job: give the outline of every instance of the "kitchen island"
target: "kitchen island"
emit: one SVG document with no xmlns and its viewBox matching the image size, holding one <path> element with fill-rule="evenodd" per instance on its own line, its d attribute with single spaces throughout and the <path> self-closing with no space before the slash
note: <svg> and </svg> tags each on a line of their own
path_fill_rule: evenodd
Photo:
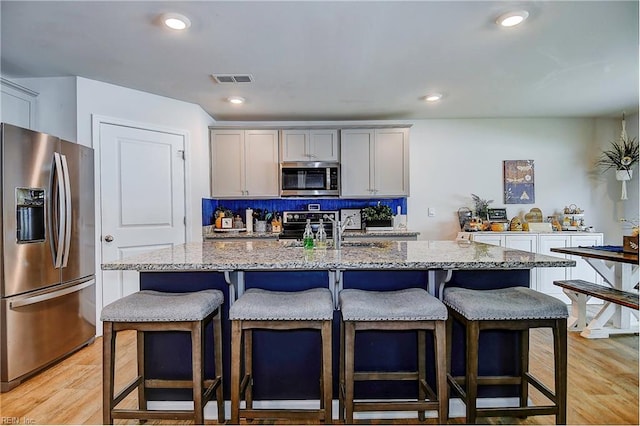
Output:
<svg viewBox="0 0 640 426">
<path fill-rule="evenodd" d="M 436 295 L 443 285 L 482 289 L 529 286 L 529 269 L 537 267 L 566 267 L 575 265 L 575 261 L 467 241 L 364 241 L 345 242 L 341 250 L 304 250 L 294 241 L 206 241 L 202 243 L 191 243 L 101 265 L 106 270 L 140 270 L 140 288 L 174 292 L 186 292 L 214 288 L 224 291 L 223 328 L 225 394 L 228 399 L 230 340 L 228 308 L 247 288 L 255 287 L 283 291 L 303 290 L 315 287 L 328 287 L 336 299 L 341 288 L 354 288 L 383 291 L 414 287 L 426 288 Z M 254 348 L 260 355 L 254 359 L 255 386 L 254 399 L 264 401 L 317 399 L 320 356 L 317 334 L 306 331 L 289 332 L 263 331 L 254 334 Z M 399 370 L 415 368 L 415 336 L 412 332 L 397 333 L 371 332 L 360 338 L 357 344 L 363 346 L 355 363 L 363 368 Z M 148 375 L 158 378 L 189 376 L 190 360 L 188 337 L 169 333 L 146 335 L 145 365 Z M 510 332 L 489 332 L 481 340 L 480 368 L 496 375 L 512 373 L 520 367 L 516 335 Z M 358 398 L 411 397 L 416 391 L 414 383 L 402 382 L 395 384 L 372 382 L 356 389 Z M 464 366 L 462 329 L 454 327 L 452 368 L 456 374 L 463 371 Z M 155 390 L 148 395 L 151 400 L 189 400 L 189 395 L 176 390 Z M 334 317 L 334 398 L 337 396 L 339 313 L 337 305 Z M 504 387 L 480 394 L 485 397 L 510 397 L 518 394 L 518 387 Z M 431 348 L 427 348 L 427 365 L 433 365 Z M 433 384 L 434 376 L 427 378 Z"/>
</svg>

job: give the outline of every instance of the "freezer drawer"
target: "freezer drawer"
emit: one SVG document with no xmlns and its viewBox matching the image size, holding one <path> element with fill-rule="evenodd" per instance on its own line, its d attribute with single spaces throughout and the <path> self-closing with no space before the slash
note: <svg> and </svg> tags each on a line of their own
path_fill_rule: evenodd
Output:
<svg viewBox="0 0 640 426">
<path fill-rule="evenodd" d="M 0 373 L 2 393 L 16 386 L 28 377 L 93 340 L 95 336 L 95 279 L 92 277 L 87 280 L 56 286 L 44 291 L 33 292 L 18 296 L 0 299 L 1 341 Z"/>
</svg>

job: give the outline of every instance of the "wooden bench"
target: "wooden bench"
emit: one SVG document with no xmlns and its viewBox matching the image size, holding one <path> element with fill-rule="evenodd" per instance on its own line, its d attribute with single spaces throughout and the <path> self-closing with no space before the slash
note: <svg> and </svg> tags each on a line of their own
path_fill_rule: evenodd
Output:
<svg viewBox="0 0 640 426">
<path fill-rule="evenodd" d="M 639 308 L 639 294 L 620 290 L 592 283 L 582 280 L 560 280 L 554 281 L 554 285 L 562 287 L 566 289 L 600 299 L 623 306 L 638 310 Z"/>
</svg>

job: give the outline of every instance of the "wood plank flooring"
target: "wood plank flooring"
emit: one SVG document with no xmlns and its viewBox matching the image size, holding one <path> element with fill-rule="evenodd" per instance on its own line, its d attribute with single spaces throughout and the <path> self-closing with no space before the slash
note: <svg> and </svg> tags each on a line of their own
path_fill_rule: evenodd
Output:
<svg viewBox="0 0 640 426">
<path fill-rule="evenodd" d="M 569 424 L 620 424 L 639 425 L 639 360 L 637 335 L 617 336 L 606 339 L 591 340 L 583 338 L 576 333 L 569 333 L 568 406 L 567 420 Z M 101 383 L 101 355 L 102 341 L 100 337 L 91 345 L 22 384 L 11 391 L 0 395 L 1 424 L 102 424 Z M 551 334 L 549 330 L 534 330 L 531 334 L 531 364 L 533 373 L 537 375 L 550 387 L 553 382 L 553 375 L 551 345 Z M 116 387 L 123 386 L 135 373 L 135 333 L 125 332 L 118 339 L 118 352 L 117 366 L 122 373 L 116 376 Z M 478 419 L 483 424 L 554 424 L 554 416 L 538 416 L 525 419 L 505 418 Z M 409 424 L 420 424 L 416 419 L 377 421 L 372 423 Z M 531 387 L 531 397 L 534 402 L 543 402 L 543 397 Z M 134 408 L 136 399 L 135 392 L 124 401 Z M 252 424 L 281 424 L 281 421 L 253 421 Z M 173 424 L 190 422 L 176 422 L 150 421 L 149 424 Z M 450 419 L 451 424 L 463 424 L 463 418 Z M 363 424 L 371 424 L 371 421 L 357 421 Z M 432 418 L 424 423 L 431 424 L 435 422 Z M 127 424 L 118 420 L 116 424 Z M 294 425 L 300 422 L 287 422 Z M 134 421 L 127 423 L 138 424 Z"/>
</svg>

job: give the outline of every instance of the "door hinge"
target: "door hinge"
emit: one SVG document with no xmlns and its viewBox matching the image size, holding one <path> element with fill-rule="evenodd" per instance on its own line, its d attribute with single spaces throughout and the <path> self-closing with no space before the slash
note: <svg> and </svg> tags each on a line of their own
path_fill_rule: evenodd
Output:
<svg viewBox="0 0 640 426">
<path fill-rule="evenodd" d="M 183 217 L 183 223 L 186 227 L 186 217 Z"/>
<path fill-rule="evenodd" d="M 183 150 L 178 150 L 178 152 L 182 159 L 185 160 L 185 151 Z"/>
</svg>

